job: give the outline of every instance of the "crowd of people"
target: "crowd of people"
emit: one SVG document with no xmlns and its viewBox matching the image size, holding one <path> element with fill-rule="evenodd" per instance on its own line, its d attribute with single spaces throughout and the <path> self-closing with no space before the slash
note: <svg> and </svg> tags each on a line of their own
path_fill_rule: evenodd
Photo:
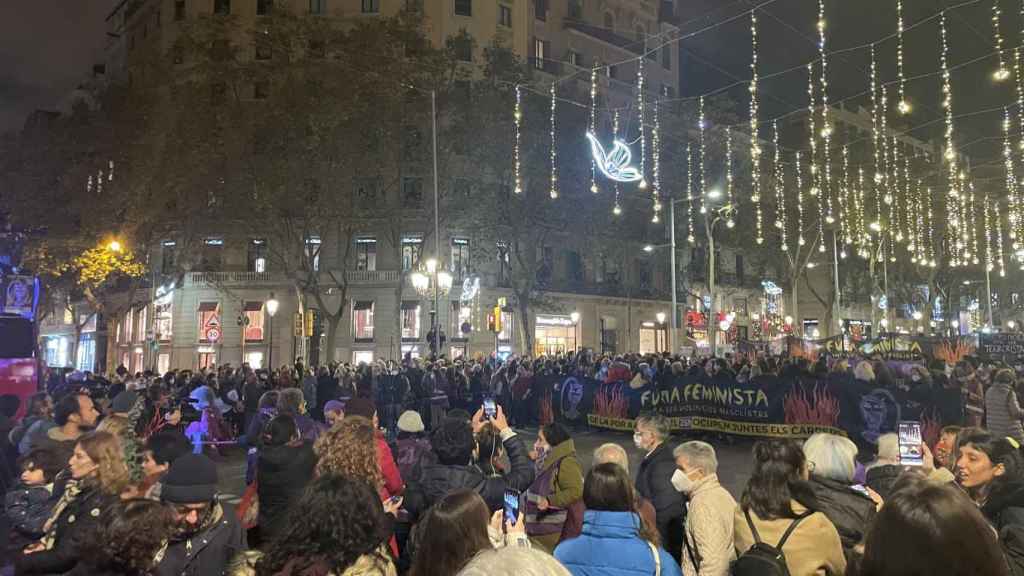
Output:
<svg viewBox="0 0 1024 576">
<path fill-rule="evenodd" d="M 307 367 L 300 361 L 272 372 L 241 368 L 131 375 L 121 368 L 109 381 L 82 373 L 61 374 L 22 408 L 15 396 L 0 397 L 5 513 L 11 528 L 6 548 L 15 575 L 242 576 L 374 576 L 537 575 L 609 576 L 862 575 L 1024 575 L 1024 437 L 1016 371 L 969 360 L 950 369 L 934 365 L 897 379 L 883 362 L 820 362 L 775 358 L 595 357 L 585 354 L 535 359 L 377 362 L 371 365 Z M 887 432 L 868 450 L 843 436 L 817 433 L 804 441 L 765 438 L 753 444 L 750 479 L 735 496 L 719 482 L 716 448 L 702 439 L 673 437 L 667 418 L 655 413 L 638 416 L 632 440 L 642 456 L 632 475 L 628 453 L 619 443 L 602 444 L 587 461 L 577 451 L 572 429 L 557 421 L 536 422 L 535 404 L 542 375 L 578 375 L 658 386 L 679 375 L 750 380 L 789 373 L 914 389 L 923 386 L 955 391 L 963 400 L 962 426 L 947 426 L 936 444 L 921 444 L 922 465 L 901 464 L 898 436 Z M 220 498 L 217 459 L 237 445 L 247 452 L 246 491 L 237 507 Z M 520 431 L 535 428 L 535 442 L 529 443 Z"/>
</svg>

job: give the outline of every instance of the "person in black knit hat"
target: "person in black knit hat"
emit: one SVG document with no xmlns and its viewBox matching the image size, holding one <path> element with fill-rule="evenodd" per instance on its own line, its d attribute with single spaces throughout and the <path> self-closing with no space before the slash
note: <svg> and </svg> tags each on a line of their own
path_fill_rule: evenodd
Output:
<svg viewBox="0 0 1024 576">
<path fill-rule="evenodd" d="M 155 571 L 156 576 L 219 576 L 225 572 L 228 565 L 235 555 L 247 548 L 244 531 L 232 506 L 219 502 L 216 496 L 218 479 L 215 463 L 204 455 L 188 454 L 175 459 L 162 481 L 161 500 L 173 508 L 177 529 Z"/>
</svg>

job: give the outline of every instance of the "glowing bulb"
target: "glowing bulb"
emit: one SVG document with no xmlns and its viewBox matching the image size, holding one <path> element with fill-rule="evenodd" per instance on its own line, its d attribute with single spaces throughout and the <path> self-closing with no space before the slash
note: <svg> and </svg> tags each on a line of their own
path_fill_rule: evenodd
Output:
<svg viewBox="0 0 1024 576">
<path fill-rule="evenodd" d="M 648 186 L 646 179 L 641 179 L 638 186 L 640 190 L 646 190 Z"/>
<path fill-rule="evenodd" d="M 615 205 L 613 209 L 613 214 L 616 215 L 616 216 L 621 214 L 621 208 L 619 205 Z"/>
<path fill-rule="evenodd" d="M 830 215 L 825 217 L 827 218 L 825 219 L 826 223 L 831 224 L 835 222 L 835 220 L 833 216 Z"/>
<path fill-rule="evenodd" d="M 905 115 L 909 114 L 912 109 L 911 105 L 906 101 L 904 100 L 899 102 L 897 107 L 900 114 Z"/>
<path fill-rule="evenodd" d="M 1009 70 L 1005 68 L 1001 68 L 994 71 L 993 77 L 996 81 L 1000 82 L 1004 81 L 1009 78 L 1010 74 Z"/>
<path fill-rule="evenodd" d="M 727 228 L 734 228 L 735 224 L 735 221 L 731 219 L 730 219 L 726 221 Z"/>
<path fill-rule="evenodd" d="M 597 194 L 599 190 L 596 184 L 592 184 L 590 188 L 590 191 L 595 194 Z"/>
</svg>

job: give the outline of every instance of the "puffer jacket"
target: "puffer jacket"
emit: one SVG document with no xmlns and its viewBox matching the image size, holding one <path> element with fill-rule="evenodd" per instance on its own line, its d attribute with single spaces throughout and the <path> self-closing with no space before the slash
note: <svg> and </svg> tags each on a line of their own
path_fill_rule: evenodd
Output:
<svg viewBox="0 0 1024 576">
<path fill-rule="evenodd" d="M 259 449 L 257 472 L 257 487 L 259 500 L 258 521 L 263 541 L 269 542 L 279 531 L 291 503 L 301 495 L 305 487 L 313 477 L 317 459 L 310 441 L 304 441 L 297 445 L 266 446 Z"/>
<path fill-rule="evenodd" d="M 53 483 L 41 486 L 28 486 L 20 484 L 5 495 L 5 513 L 13 529 L 12 540 L 22 547 L 30 542 L 39 538 L 44 534 L 43 526 L 50 516 L 56 501 L 53 495 Z"/>
<path fill-rule="evenodd" d="M 736 502 L 726 489 L 722 487 L 716 475 L 712 474 L 697 481 L 689 496 L 688 510 L 686 519 L 685 534 L 689 546 L 684 545 L 682 552 L 682 569 L 685 576 L 724 576 L 729 573 L 730 564 L 735 559 L 734 532 L 734 512 L 736 508 Z"/>
<path fill-rule="evenodd" d="M 880 465 L 869 468 L 866 473 L 866 485 L 877 493 L 884 500 L 888 499 L 897 480 L 904 471 L 904 467 L 896 464 L 888 464 L 884 465 Z"/>
<path fill-rule="evenodd" d="M 585 514 L 581 536 L 560 543 L 554 550 L 554 556 L 575 576 L 649 576 L 655 574 L 656 561 L 653 555 L 657 552 L 661 576 L 681 576 L 680 568 L 673 558 L 663 549 L 649 545 L 639 534 L 640 518 L 636 513 L 589 510 Z"/>
<path fill-rule="evenodd" d="M 466 488 L 473 489 L 481 495 L 492 512 L 503 508 L 504 493 L 506 489 L 525 491 L 534 480 L 534 468 L 527 454 L 527 450 L 520 437 L 509 429 L 502 434 L 503 445 L 510 462 L 510 470 L 505 476 L 487 476 L 476 466 L 471 464 L 457 465 L 432 464 L 424 466 L 419 481 L 409 484 L 405 492 L 405 499 L 403 505 L 413 523 L 437 501 L 453 491 Z"/>
<path fill-rule="evenodd" d="M 824 514 L 835 527 L 841 538 L 844 553 L 849 560 L 855 546 L 861 542 L 870 529 L 877 511 L 875 502 L 863 494 L 854 490 L 847 484 L 837 481 L 812 475 L 809 483 L 817 502 L 816 509 Z"/>
<path fill-rule="evenodd" d="M 1019 403 L 1016 393 L 1009 383 L 998 382 L 991 385 L 985 393 L 986 427 L 995 437 L 1009 437 L 1014 439 L 1019 443 L 1024 443 L 1024 428 L 1021 421 L 1024 413 Z"/>
</svg>

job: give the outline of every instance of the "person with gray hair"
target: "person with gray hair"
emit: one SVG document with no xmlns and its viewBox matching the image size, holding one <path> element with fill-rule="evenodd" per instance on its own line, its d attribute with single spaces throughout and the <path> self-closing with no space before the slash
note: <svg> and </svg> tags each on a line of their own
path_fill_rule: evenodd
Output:
<svg viewBox="0 0 1024 576">
<path fill-rule="evenodd" d="M 606 463 L 613 463 L 618 465 L 624 469 L 628 474 L 630 473 L 629 458 L 625 449 L 617 443 L 604 443 L 593 452 L 592 466 L 597 466 Z M 655 530 L 657 525 L 656 518 L 656 512 L 650 501 L 637 494 L 635 501 L 636 507 L 636 511 L 639 515 L 643 524 Z"/>
<path fill-rule="evenodd" d="M 708 442 L 690 441 L 677 446 L 673 452 L 677 468 L 671 480 L 675 489 L 689 498 L 686 517 L 681 567 L 685 576 L 724 576 L 728 574 L 731 563 L 735 558 L 734 523 L 735 500 L 719 482 L 717 475 L 718 460 L 714 449 Z"/>
<path fill-rule="evenodd" d="M 539 550 L 520 547 L 504 547 L 499 549 L 485 550 L 476 554 L 470 562 L 456 576 L 573 576 L 562 564 L 551 555 Z"/>
<path fill-rule="evenodd" d="M 835 526 L 839 534 L 847 561 L 855 554 L 854 547 L 861 542 L 873 523 L 877 509 L 883 500 L 869 488 L 854 484 L 855 458 L 858 450 L 855 444 L 847 438 L 833 434 L 817 433 L 806 440 L 803 449 L 810 472 L 810 487 L 818 503 L 817 510 L 823 513 Z"/>
<path fill-rule="evenodd" d="M 326 428 L 323 424 L 317 422 L 310 417 L 307 412 L 307 405 L 302 390 L 292 387 L 283 389 L 278 392 L 277 407 L 277 415 L 289 415 L 294 419 L 303 440 L 315 441 Z"/>
<path fill-rule="evenodd" d="M 876 492 L 883 500 L 888 498 L 898 478 L 904 471 L 904 467 L 899 464 L 898 434 L 894 433 L 889 433 L 878 436 L 878 447 L 876 460 L 866 469 L 866 485 Z"/>
<path fill-rule="evenodd" d="M 671 479 L 677 468 L 671 448 L 665 444 L 671 432 L 668 419 L 660 414 L 648 414 L 637 417 L 633 443 L 646 454 L 639 467 L 636 479 L 636 489 L 640 496 L 651 502 L 656 512 L 656 522 L 664 547 L 678 563 L 681 559 L 681 552 L 683 544 L 684 511 L 684 496 L 674 488 Z"/>
</svg>

